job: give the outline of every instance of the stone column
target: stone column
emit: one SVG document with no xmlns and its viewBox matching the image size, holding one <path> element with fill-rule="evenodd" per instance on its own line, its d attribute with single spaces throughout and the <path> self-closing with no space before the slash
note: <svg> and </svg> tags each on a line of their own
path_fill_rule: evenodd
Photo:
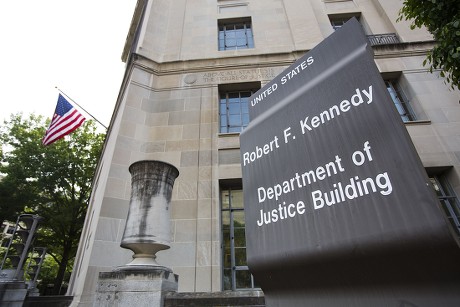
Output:
<svg viewBox="0 0 460 307">
<path fill-rule="evenodd" d="M 157 161 L 139 161 L 132 164 L 129 168 L 132 177 L 129 210 L 125 229 L 120 246 L 134 251 L 133 259 L 130 263 L 117 267 L 111 272 L 100 272 L 99 277 L 96 300 L 93 306 L 132 306 L 134 302 L 136 306 L 163 306 L 164 296 L 167 292 L 177 291 L 178 285 L 178 276 L 169 268 L 159 265 L 155 260 L 158 251 L 170 248 L 170 204 L 174 182 L 179 174 L 178 169 L 168 163 Z"/>
</svg>

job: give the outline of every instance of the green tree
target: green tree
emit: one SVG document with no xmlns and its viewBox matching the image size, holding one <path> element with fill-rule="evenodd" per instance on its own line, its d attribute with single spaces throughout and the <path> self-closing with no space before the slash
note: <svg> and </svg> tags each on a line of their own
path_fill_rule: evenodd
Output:
<svg viewBox="0 0 460 307">
<path fill-rule="evenodd" d="M 0 218 L 15 221 L 18 215 L 22 213 L 31 213 L 41 215 L 44 219 L 41 224 L 35 245 L 47 247 L 48 252 L 59 265 L 55 279 L 53 293 L 57 294 L 66 275 L 71 269 L 85 217 L 91 190 L 91 186 L 97 162 L 101 152 L 105 134 L 97 133 L 94 122 L 88 121 L 70 135 L 48 146 L 42 146 L 41 141 L 49 121 L 45 121 L 43 117 L 32 115 L 25 119 L 21 114 L 11 115 L 11 117 L 0 130 L 0 139 L 4 147 L 0 169 L 0 173 L 5 176 L 0 182 Z"/>
<path fill-rule="evenodd" d="M 435 47 L 431 50 L 424 61 L 424 65 L 429 63 L 431 72 L 435 69 L 442 69 L 441 76 L 446 78 L 447 83 L 450 83 L 452 88 L 460 88 L 460 0 L 404 0 L 402 8 L 399 13 L 398 21 L 403 19 L 412 20 L 411 29 L 424 26 L 434 37 L 437 43 Z"/>
<path fill-rule="evenodd" d="M 53 284 L 56 276 L 57 276 L 58 266 L 55 261 L 50 255 L 46 255 L 41 267 L 41 269 L 39 273 L 39 277 L 37 281 L 37 287 L 40 291 L 41 294 L 47 293 L 47 285 L 52 284 Z"/>
</svg>

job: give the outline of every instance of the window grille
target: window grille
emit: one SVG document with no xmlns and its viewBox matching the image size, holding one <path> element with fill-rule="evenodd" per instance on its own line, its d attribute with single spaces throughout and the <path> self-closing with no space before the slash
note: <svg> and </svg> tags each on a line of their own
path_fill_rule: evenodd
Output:
<svg viewBox="0 0 460 307">
<path fill-rule="evenodd" d="M 246 257 L 245 225 L 243 199 L 243 190 L 228 188 L 221 191 L 222 236 L 223 275 L 223 290 L 233 290 L 250 289 L 255 288 L 254 280 L 248 269 Z"/>
<path fill-rule="evenodd" d="M 249 117 L 248 108 L 249 98 L 254 92 L 250 90 L 245 91 L 238 91 L 220 92 L 220 105 L 219 109 L 220 115 L 220 133 L 231 133 L 240 132 L 248 125 L 249 121 Z"/>
<path fill-rule="evenodd" d="M 400 88 L 396 80 L 385 80 L 386 87 L 395 105 L 395 106 L 403 121 L 404 122 L 414 121 L 415 117 L 414 113 L 411 108 L 408 100 Z"/>
<path fill-rule="evenodd" d="M 243 20 L 245 21 L 233 22 L 219 22 L 219 32 L 218 36 L 219 44 L 219 50 L 232 50 L 254 48 L 254 42 L 252 28 L 250 20 Z"/>
</svg>

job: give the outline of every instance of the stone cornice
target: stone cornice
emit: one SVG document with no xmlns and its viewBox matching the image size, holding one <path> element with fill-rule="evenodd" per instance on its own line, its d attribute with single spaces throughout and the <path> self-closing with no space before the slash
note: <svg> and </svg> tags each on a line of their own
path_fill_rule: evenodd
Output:
<svg viewBox="0 0 460 307">
<path fill-rule="evenodd" d="M 156 75 L 163 75 L 183 73 L 201 72 L 232 69 L 244 69 L 279 66 L 288 66 L 304 55 L 308 51 L 306 50 L 289 53 L 268 54 L 220 58 L 202 59 L 182 61 L 177 61 L 158 63 L 143 56 L 135 53 L 133 59 L 136 66 L 137 66 Z"/>
<path fill-rule="evenodd" d="M 122 54 L 121 59 L 125 64 L 132 49 L 133 45 L 135 45 L 136 34 L 144 13 L 145 8 L 147 4 L 148 0 L 138 0 L 136 4 L 135 8 L 128 33 L 125 42 Z"/>
<path fill-rule="evenodd" d="M 383 58 L 387 58 L 402 57 L 426 55 L 435 45 L 435 41 L 421 41 L 417 42 L 407 42 L 391 44 L 383 45 L 379 45 L 373 46 L 374 56 L 376 59 Z"/>
<path fill-rule="evenodd" d="M 252 55 L 233 57 L 188 60 L 159 63 L 139 54 L 133 54 L 133 59 L 136 66 L 157 75 L 165 75 L 185 73 L 202 72 L 221 70 L 238 69 L 246 69 L 288 66 L 304 55 L 309 50 L 298 50 L 293 52 L 266 54 Z M 425 41 L 421 42 L 410 42 L 382 45 L 373 46 L 374 56 L 377 59 L 426 55 L 428 51 L 432 49 L 435 44 L 435 41 Z"/>
</svg>

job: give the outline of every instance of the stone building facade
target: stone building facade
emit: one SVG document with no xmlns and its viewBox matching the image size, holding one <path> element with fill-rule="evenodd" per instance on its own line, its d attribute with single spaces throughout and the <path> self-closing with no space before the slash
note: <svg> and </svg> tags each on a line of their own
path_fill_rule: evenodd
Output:
<svg viewBox="0 0 460 307">
<path fill-rule="evenodd" d="M 352 17 L 358 18 L 372 45 L 377 65 L 425 166 L 452 222 L 454 233 L 457 221 L 453 210 L 459 204 L 454 195 L 460 195 L 460 92 L 449 89 L 437 72 L 431 73 L 421 64 L 434 44 L 431 34 L 422 29 L 410 30 L 408 22 L 396 22 L 403 0 L 138 0 L 122 57 L 126 70 L 95 178 L 93 191 L 67 295 L 74 296 L 73 306 L 93 306 L 98 273 L 129 262 L 133 252 L 119 248 L 127 216 L 130 193 L 129 165 L 136 161 L 150 159 L 165 161 L 177 167 L 180 173 L 174 187 L 171 208 L 171 249 L 158 253 L 157 262 L 171 268 L 179 276 L 179 292 L 210 292 L 258 287 L 252 279 L 245 262 L 244 219 L 239 143 L 239 133 L 248 123 L 247 98 Z"/>
</svg>

